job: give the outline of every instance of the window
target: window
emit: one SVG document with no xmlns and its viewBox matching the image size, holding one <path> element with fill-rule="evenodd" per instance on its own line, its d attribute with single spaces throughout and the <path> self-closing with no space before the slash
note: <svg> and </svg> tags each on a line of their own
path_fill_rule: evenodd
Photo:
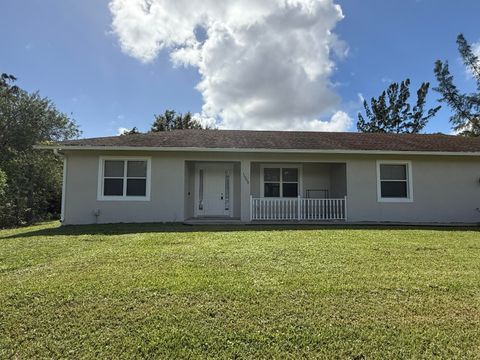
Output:
<svg viewBox="0 0 480 360">
<path fill-rule="evenodd" d="M 263 197 L 299 197 L 299 167 L 291 166 L 285 166 L 279 167 L 267 166 L 263 168 Z"/>
<path fill-rule="evenodd" d="M 141 159 L 137 158 L 100 158 L 100 173 L 98 197 L 99 200 L 149 200 L 150 194 L 150 158 Z"/>
<path fill-rule="evenodd" d="M 204 179 L 203 169 L 200 169 L 199 172 L 199 210 L 203 210 L 203 177 Z"/>
<path fill-rule="evenodd" d="M 378 201 L 383 202 L 413 202 L 411 178 L 411 163 L 403 161 L 377 161 L 377 176 L 378 180 L 377 183 Z"/>
<path fill-rule="evenodd" d="M 227 170 L 225 172 L 225 211 L 229 211 L 230 207 L 230 172 L 231 171 Z"/>
</svg>

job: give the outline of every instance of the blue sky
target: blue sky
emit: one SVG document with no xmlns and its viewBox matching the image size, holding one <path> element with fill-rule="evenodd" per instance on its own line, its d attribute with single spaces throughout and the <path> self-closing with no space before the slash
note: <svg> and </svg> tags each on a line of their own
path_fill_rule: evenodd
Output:
<svg viewBox="0 0 480 360">
<path fill-rule="evenodd" d="M 30 91 L 39 90 L 41 94 L 52 99 L 60 110 L 73 116 L 80 126 L 85 137 L 115 135 L 119 127 L 130 128 L 135 126 L 146 132 L 153 119 L 153 115 L 169 108 L 182 112 L 191 111 L 200 114 L 206 95 L 195 88 L 202 79 L 197 66 L 173 66 L 168 48 L 159 51 L 146 63 L 125 49 L 125 41 L 118 31 L 112 31 L 112 14 L 107 0 L 24 0 L 4 1 L 0 5 L 4 15 L 0 24 L 1 38 L 0 71 L 18 76 L 20 86 Z M 353 120 L 350 130 L 355 130 L 356 112 L 361 109 L 359 93 L 366 97 L 376 96 L 392 81 L 399 81 L 409 77 L 412 81 L 414 94 L 421 81 L 429 81 L 434 85 L 433 66 L 435 59 L 448 59 L 459 87 L 466 90 L 473 90 L 473 85 L 460 62 L 455 42 L 456 35 L 462 31 L 471 43 L 480 42 L 480 27 L 478 27 L 479 1 L 417 0 L 392 1 L 370 0 L 347 0 L 335 2 L 341 6 L 344 18 L 336 22 L 333 31 L 345 44 L 348 49 L 346 57 L 331 55 L 336 69 L 325 77 L 334 85 L 332 92 L 339 98 L 334 105 L 326 104 L 318 114 L 321 119 L 327 119 L 335 111 L 345 111 Z M 444 108 L 428 125 L 427 132 L 450 132 L 448 108 Z M 438 96 L 433 90 L 429 95 L 429 102 L 433 107 Z"/>
</svg>

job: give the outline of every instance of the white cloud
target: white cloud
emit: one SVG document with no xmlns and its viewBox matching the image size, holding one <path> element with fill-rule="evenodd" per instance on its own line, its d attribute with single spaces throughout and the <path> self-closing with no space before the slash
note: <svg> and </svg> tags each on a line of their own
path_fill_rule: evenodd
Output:
<svg viewBox="0 0 480 360">
<path fill-rule="evenodd" d="M 479 42 L 472 44 L 472 48 L 475 55 L 480 58 L 480 40 Z"/>
<path fill-rule="evenodd" d="M 122 127 L 118 127 L 120 128 L 117 128 L 117 134 L 115 135 L 120 135 L 124 134 L 124 132 L 132 130 L 127 128 Z"/>
<path fill-rule="evenodd" d="M 337 111 L 340 99 L 334 91 L 330 78 L 335 69 L 332 53 L 340 58 L 347 55 L 347 46 L 332 33 L 336 23 L 343 18 L 341 8 L 329 0 L 205 0 L 111 0 L 112 28 L 124 52 L 144 62 L 150 62 L 164 49 L 169 52 L 174 66 L 196 66 L 202 78 L 197 88 L 202 94 L 204 103 L 199 117 L 205 122 L 218 121 L 219 128 L 268 129 L 344 130 L 351 121 L 345 113 Z M 197 39 L 198 29 L 204 29 L 205 35 L 204 39 Z M 328 122 L 317 119 L 328 114 L 334 114 Z"/>
<path fill-rule="evenodd" d="M 348 114 L 342 111 L 338 111 L 333 114 L 329 121 L 324 121 L 316 119 L 310 120 L 305 120 L 291 123 L 291 126 L 285 128 L 285 130 L 324 131 L 333 132 L 341 131 L 345 131 L 349 129 L 352 125 L 352 120 Z"/>
</svg>

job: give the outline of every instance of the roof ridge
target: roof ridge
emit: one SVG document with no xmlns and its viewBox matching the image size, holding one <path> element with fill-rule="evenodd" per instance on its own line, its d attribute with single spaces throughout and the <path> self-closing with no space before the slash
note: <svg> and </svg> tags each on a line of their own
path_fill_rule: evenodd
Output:
<svg viewBox="0 0 480 360">
<path fill-rule="evenodd" d="M 154 132 L 150 131 L 124 135 L 125 134 L 94 137 L 82 138 L 83 140 L 92 139 L 114 138 L 119 137 L 127 136 L 150 135 L 164 135 L 174 133 L 181 133 L 186 131 L 191 132 L 218 132 L 242 133 L 240 132 L 249 133 L 253 133 L 292 134 L 327 134 L 336 135 L 341 134 L 345 135 L 366 136 L 385 136 L 400 137 L 407 136 L 405 137 L 426 136 L 439 136 L 451 138 L 455 138 L 459 137 L 458 135 L 439 133 L 397 133 L 377 132 L 375 133 L 347 131 L 318 131 L 296 130 L 258 130 L 236 129 L 172 129 L 174 130 Z"/>
</svg>

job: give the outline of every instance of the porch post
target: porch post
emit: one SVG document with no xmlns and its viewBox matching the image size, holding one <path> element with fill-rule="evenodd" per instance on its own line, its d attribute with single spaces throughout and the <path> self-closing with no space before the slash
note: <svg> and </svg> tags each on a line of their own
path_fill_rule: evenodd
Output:
<svg viewBox="0 0 480 360">
<path fill-rule="evenodd" d="M 347 220 L 347 197 L 345 194 L 344 201 L 344 219 L 346 223 Z"/>
<path fill-rule="evenodd" d="M 253 219 L 253 195 L 250 195 L 250 221 L 254 220 Z"/>
<path fill-rule="evenodd" d="M 301 195 L 299 195 L 297 201 L 297 220 L 300 221 L 301 219 L 301 206 L 302 204 Z"/>
<path fill-rule="evenodd" d="M 240 165 L 240 186 L 241 208 L 241 222 L 249 222 L 251 218 L 250 209 L 251 211 L 250 196 L 251 192 L 250 188 L 251 166 L 251 160 L 241 160 Z"/>
</svg>

